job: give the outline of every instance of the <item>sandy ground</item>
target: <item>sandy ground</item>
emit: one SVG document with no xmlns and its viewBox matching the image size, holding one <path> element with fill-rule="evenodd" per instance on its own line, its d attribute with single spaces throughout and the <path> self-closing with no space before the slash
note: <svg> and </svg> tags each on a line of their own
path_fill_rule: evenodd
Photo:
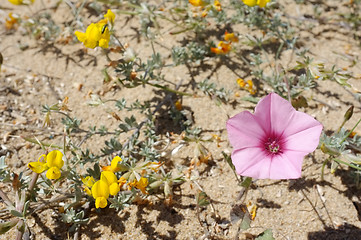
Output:
<svg viewBox="0 0 361 240">
<path fill-rule="evenodd" d="M 104 209 L 99 212 L 89 211 L 90 222 L 81 228 L 81 239 L 203 239 L 210 233 L 210 239 L 234 239 L 236 226 L 231 224 L 230 213 L 241 188 L 231 170 L 222 157 L 221 151 L 232 152 L 225 129 L 225 123 L 228 118 L 243 110 L 251 109 L 256 105 L 240 100 L 249 93 L 240 89 L 236 82 L 238 75 L 246 78 L 250 71 L 236 59 L 232 70 L 218 58 L 211 58 L 206 63 L 206 67 L 188 69 L 183 66 L 164 70 L 165 78 L 175 84 L 182 83 L 180 90 L 194 93 L 197 97 L 183 97 L 183 108 L 189 109 L 194 119 L 194 125 L 205 130 L 204 136 L 219 135 L 222 140 L 219 146 L 214 142 L 205 144 L 214 157 L 208 164 L 197 167 L 194 172 L 198 176 L 197 181 L 210 198 L 212 204 L 201 210 L 200 216 L 203 226 L 198 222 L 195 198 L 197 187 L 187 181 L 174 189 L 173 204 L 169 206 L 156 197 L 149 197 L 149 201 L 142 204 L 134 204 L 117 213 L 114 209 Z M 56 103 L 68 96 L 71 115 L 83 120 L 83 126 L 96 125 L 117 126 L 117 121 L 103 109 L 89 107 L 86 103 L 89 99 L 89 92 L 98 93 L 105 99 L 151 100 L 161 94 L 150 87 L 137 89 L 111 88 L 111 84 L 104 85 L 102 71 L 106 63 L 105 58 L 100 49 L 89 49 L 86 54 L 82 54 L 84 48 L 80 43 L 65 45 L 58 43 L 48 45 L 23 34 L 20 30 L 9 32 L 5 31 L 2 23 L 0 33 L 0 51 L 5 58 L 0 77 L 0 123 L 1 155 L 8 154 L 6 162 L 11 170 L 17 173 L 25 170 L 27 163 L 36 159 L 42 152 L 39 147 L 26 142 L 18 136 L 35 136 L 42 140 L 48 140 L 54 137 L 58 142 L 62 131 L 59 115 L 53 119 L 54 125 L 46 129 L 42 129 L 42 105 Z M 258 180 L 247 196 L 247 201 L 258 206 L 256 216 L 252 223 L 252 228 L 241 234 L 239 239 L 244 239 L 251 234 L 258 234 L 268 228 L 272 228 L 275 239 L 361 239 L 359 210 L 361 206 L 360 191 L 355 185 L 348 169 L 344 167 L 331 174 L 326 167 L 324 182 L 320 179 L 322 163 L 326 157 L 319 149 L 304 159 L 302 179 L 290 181 Z M 321 17 L 331 20 L 323 22 L 317 20 L 308 22 L 303 17 L 312 11 L 312 3 L 297 5 L 292 1 L 282 1 L 290 17 L 289 21 L 296 26 L 296 19 L 302 19 L 299 33 L 300 43 L 311 52 L 313 58 L 329 66 L 336 65 L 352 72 L 354 76 L 361 77 L 361 64 L 357 61 L 353 67 L 350 60 L 361 54 L 360 43 L 353 39 L 352 30 L 341 27 L 332 21 L 334 15 L 345 10 L 346 6 L 327 1 L 329 8 Z M 325 131 L 335 131 L 341 123 L 343 114 L 350 105 L 355 105 L 355 114 L 345 127 L 350 129 L 360 117 L 360 103 L 341 86 L 331 81 L 319 82 L 317 88 L 303 93 L 309 100 L 309 108 L 301 110 L 313 116 L 324 125 Z M 57 207 L 37 213 L 29 218 L 28 223 L 35 239 L 66 239 L 73 234 L 68 232 L 68 226 L 60 221 Z M 136 18 L 130 19 L 118 14 L 114 29 L 120 33 L 117 37 L 135 49 L 140 56 L 149 56 L 151 48 L 142 38 L 137 42 L 139 23 Z M 206 78 L 231 91 L 231 104 L 218 105 L 198 90 L 186 86 L 193 81 L 200 82 Z M 30 8 L 12 6 L 3 0 L 0 12 L 0 19 L 4 19 L 10 11 L 25 16 L 43 9 L 39 0 Z M 176 155 L 167 160 L 175 166 L 180 166 L 185 169 L 189 166 L 194 146 L 190 145 L 181 149 Z M 169 54 L 166 50 L 174 45 L 182 45 L 183 35 L 171 36 L 167 31 L 158 41 L 157 49 L 160 53 Z M 62 3 L 52 16 L 58 24 L 63 24 L 70 15 L 68 6 Z M 98 154 L 102 144 L 107 137 L 88 140 L 83 146 Z M 235 24 L 233 30 L 244 35 L 251 30 Z M 283 51 L 280 62 L 285 63 L 289 62 L 290 51 Z M 177 132 L 170 124 L 158 126 L 162 131 Z M 356 88 L 361 89 L 360 77 L 349 80 Z M 91 13 L 84 11 L 85 24 L 89 24 L 92 18 L 86 19 Z M 11 231 L 1 239 L 12 239 L 15 232 Z M 239 54 L 244 54 L 249 47 L 239 47 Z M 212 37 L 219 38 L 223 32 L 211 25 L 219 34 Z M 0 183 L 2 189 L 9 190 L 10 186 Z M 19 46 L 28 46 L 24 51 Z M 265 94 L 260 90 L 259 98 Z M 165 119 L 170 117 L 158 115 Z"/>
</svg>

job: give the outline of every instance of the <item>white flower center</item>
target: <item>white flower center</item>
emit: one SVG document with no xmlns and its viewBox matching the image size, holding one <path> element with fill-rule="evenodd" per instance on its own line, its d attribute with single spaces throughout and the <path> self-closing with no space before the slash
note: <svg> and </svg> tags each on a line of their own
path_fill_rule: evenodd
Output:
<svg viewBox="0 0 361 240">
<path fill-rule="evenodd" d="M 265 143 L 265 149 L 272 154 L 276 154 L 280 152 L 281 152 L 281 151 L 278 139 L 276 139 L 268 138 L 268 139 Z"/>
</svg>

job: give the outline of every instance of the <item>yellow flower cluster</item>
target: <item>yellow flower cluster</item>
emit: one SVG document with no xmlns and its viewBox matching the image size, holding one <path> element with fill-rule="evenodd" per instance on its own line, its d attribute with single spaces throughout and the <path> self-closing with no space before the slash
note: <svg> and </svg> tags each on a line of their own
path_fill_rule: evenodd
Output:
<svg viewBox="0 0 361 240">
<path fill-rule="evenodd" d="M 81 179 L 84 185 L 84 190 L 87 194 L 95 199 L 95 204 L 96 208 L 105 208 L 107 205 L 107 200 L 110 195 L 116 196 L 121 188 L 125 185 L 127 185 L 128 189 L 136 188 L 140 190 L 143 194 L 147 194 L 146 189 L 149 183 L 147 178 L 141 176 L 135 171 L 136 169 L 140 170 L 145 167 L 146 167 L 155 171 L 160 167 L 160 163 L 147 163 L 128 171 L 129 169 L 126 165 L 122 163 L 122 159 L 118 156 L 115 156 L 111 162 L 111 165 L 102 167 L 102 172 L 100 178 L 97 182 L 93 177 L 89 176 Z M 123 172 L 127 171 L 118 179 L 114 173 L 119 171 Z"/>
<path fill-rule="evenodd" d="M 219 0 L 215 0 L 213 4 L 211 4 L 207 1 L 201 0 L 189 0 L 189 3 L 194 6 L 197 7 L 205 8 L 205 9 L 202 13 L 202 17 L 206 17 L 209 11 L 213 8 L 218 11 L 220 11 L 222 10 L 221 3 L 220 4 Z"/>
<path fill-rule="evenodd" d="M 238 85 L 242 88 L 248 90 L 250 94 L 254 95 L 256 92 L 255 88 L 254 90 L 254 85 L 252 81 L 253 80 L 249 80 L 245 81 L 243 79 L 239 78 L 237 80 Z"/>
<path fill-rule="evenodd" d="M 109 8 L 107 12 L 104 16 L 104 19 L 103 19 L 96 23 L 92 23 L 87 27 L 85 34 L 84 32 L 76 31 L 75 34 L 77 37 L 79 41 L 83 42 L 84 46 L 88 48 L 94 48 L 98 46 L 104 48 L 109 48 L 110 34 L 109 28 L 111 29 L 114 23 L 115 15 Z"/>
<path fill-rule="evenodd" d="M 64 164 L 64 162 L 62 159 L 63 155 L 62 152 L 58 151 L 59 150 L 55 150 L 50 152 L 46 155 L 44 154 L 40 156 L 37 162 L 31 162 L 27 165 L 31 170 L 39 174 L 45 171 L 47 171 L 46 176 L 48 179 L 56 179 L 60 178 L 61 174 L 60 170 Z M 39 161 L 43 158 L 44 161 Z"/>
<path fill-rule="evenodd" d="M 5 19 L 5 27 L 7 30 L 16 29 L 16 28 L 18 24 L 19 19 L 15 14 L 15 17 L 11 11 L 8 15 L 8 18 Z"/>
<path fill-rule="evenodd" d="M 205 1 L 201 0 L 189 0 L 189 3 L 194 6 L 199 7 L 204 7 L 208 5 L 209 3 Z"/>
<path fill-rule="evenodd" d="M 269 1 L 270 3 L 270 0 L 242 0 L 244 4 L 245 4 L 251 7 L 258 5 L 259 7 L 264 8 Z"/>
<path fill-rule="evenodd" d="M 113 172 L 109 171 L 103 171 L 100 176 L 100 180 L 96 181 L 95 181 L 93 177 L 89 176 L 81 180 L 85 186 L 84 189 L 87 194 L 91 196 L 95 199 L 95 204 L 96 208 L 105 208 L 107 205 L 107 200 L 109 197 L 109 195 L 116 195 L 120 190 L 117 177 L 116 176 Z"/>
<path fill-rule="evenodd" d="M 226 41 L 220 41 L 217 46 L 218 47 L 212 47 L 210 51 L 216 54 L 224 54 L 228 53 L 231 49 L 231 43 L 233 42 L 237 42 L 239 41 L 237 35 L 236 37 L 234 33 L 229 33 L 226 31 L 224 36 L 224 40 Z"/>
<path fill-rule="evenodd" d="M 30 4 L 34 2 L 34 0 L 24 0 L 26 1 L 22 0 L 8 0 L 9 2 L 15 5 L 26 5 Z"/>
</svg>

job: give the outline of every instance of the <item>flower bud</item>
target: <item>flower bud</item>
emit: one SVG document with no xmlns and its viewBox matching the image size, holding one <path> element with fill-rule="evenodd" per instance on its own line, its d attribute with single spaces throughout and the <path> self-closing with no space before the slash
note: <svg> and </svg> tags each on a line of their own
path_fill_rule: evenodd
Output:
<svg viewBox="0 0 361 240">
<path fill-rule="evenodd" d="M 159 187 L 160 187 L 163 182 L 161 180 L 157 180 L 159 181 L 156 181 L 150 184 L 149 187 L 151 189 L 155 189 Z"/>
<path fill-rule="evenodd" d="M 167 197 L 171 195 L 172 195 L 171 187 L 170 186 L 168 182 L 165 182 L 164 189 L 165 196 Z"/>
<path fill-rule="evenodd" d="M 354 106 L 352 105 L 346 112 L 344 116 L 345 121 L 347 121 L 352 117 L 353 113 Z"/>
<path fill-rule="evenodd" d="M 336 154 L 336 156 L 340 154 L 336 151 L 326 146 L 325 143 L 322 143 L 320 147 L 321 151 L 324 153 L 335 156 Z"/>
</svg>

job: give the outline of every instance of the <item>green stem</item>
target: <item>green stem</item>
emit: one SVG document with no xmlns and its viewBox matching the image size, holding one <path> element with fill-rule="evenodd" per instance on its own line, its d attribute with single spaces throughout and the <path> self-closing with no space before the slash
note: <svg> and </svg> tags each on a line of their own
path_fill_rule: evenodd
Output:
<svg viewBox="0 0 361 240">
<path fill-rule="evenodd" d="M 158 84 L 154 84 L 147 82 L 145 83 L 147 84 L 154 87 L 160 88 L 166 91 L 174 93 L 179 95 L 186 96 L 192 96 L 192 94 L 188 93 L 175 90 L 169 88 Z"/>
<path fill-rule="evenodd" d="M 194 29 L 194 27 L 188 27 L 190 28 L 186 28 L 182 30 L 176 32 L 172 32 L 169 34 L 174 35 L 175 35 L 189 31 Z"/>
<path fill-rule="evenodd" d="M 347 121 L 346 119 L 345 119 L 340 126 L 337 131 L 337 133 L 339 133 L 341 129 Z"/>
<path fill-rule="evenodd" d="M 323 182 L 324 178 L 324 169 L 326 165 L 329 160 L 329 158 L 328 158 L 323 162 L 321 170 L 321 179 Z"/>
<path fill-rule="evenodd" d="M 62 149 L 63 148 L 57 145 L 47 143 L 40 141 L 38 141 L 35 139 L 24 137 L 21 136 L 21 138 L 22 138 L 26 141 L 36 144 L 44 146 L 58 148 L 58 149 Z"/>
<path fill-rule="evenodd" d="M 137 12 L 125 11 L 121 10 L 117 10 L 117 13 L 121 14 L 130 15 L 139 15 L 139 13 Z"/>
<path fill-rule="evenodd" d="M 341 163 L 353 168 L 359 170 L 361 170 L 361 167 L 358 167 L 351 164 L 343 161 L 339 159 L 335 159 L 337 158 L 333 159 L 335 161 L 339 163 Z"/>
<path fill-rule="evenodd" d="M 361 117 L 359 120 L 351 130 L 340 143 L 341 144 L 344 142 L 355 129 L 361 121 Z"/>
</svg>

